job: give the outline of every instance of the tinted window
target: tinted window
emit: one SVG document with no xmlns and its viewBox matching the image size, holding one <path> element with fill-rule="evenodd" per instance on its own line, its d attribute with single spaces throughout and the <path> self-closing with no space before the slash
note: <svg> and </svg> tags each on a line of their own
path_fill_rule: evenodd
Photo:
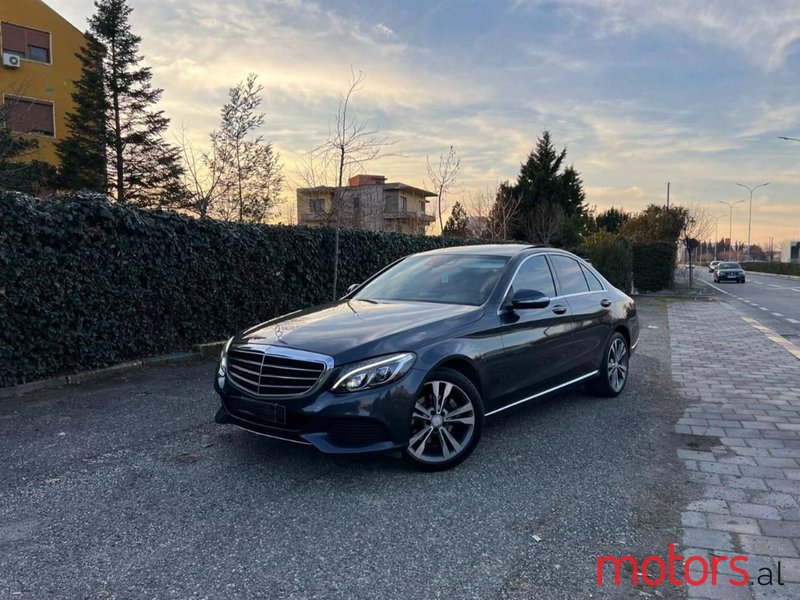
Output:
<svg viewBox="0 0 800 600">
<path fill-rule="evenodd" d="M 556 294 L 555 288 L 550 269 L 544 256 L 535 256 L 526 260 L 522 265 L 514 278 L 512 285 L 514 291 L 524 289 L 537 290 L 549 297 L 554 297 Z"/>
<path fill-rule="evenodd" d="M 582 267 L 584 275 L 589 285 L 591 291 L 598 291 L 603 290 L 603 285 L 597 277 L 589 270 L 584 267 Z"/>
<path fill-rule="evenodd" d="M 575 294 L 589 291 L 588 285 L 582 271 L 580 264 L 575 260 L 566 256 L 556 255 L 551 255 L 551 259 L 553 263 L 558 279 L 561 285 L 561 291 L 563 295 Z"/>
<path fill-rule="evenodd" d="M 480 305 L 486 301 L 496 284 L 508 260 L 506 257 L 435 254 L 426 256 L 413 256 L 403 260 L 365 286 L 354 298 L 368 300 L 390 300 L 436 302 L 454 304 Z"/>
</svg>

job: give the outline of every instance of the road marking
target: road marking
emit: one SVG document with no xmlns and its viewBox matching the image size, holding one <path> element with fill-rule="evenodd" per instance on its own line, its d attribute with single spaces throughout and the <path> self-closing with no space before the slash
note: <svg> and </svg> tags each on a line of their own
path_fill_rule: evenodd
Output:
<svg viewBox="0 0 800 600">
<path fill-rule="evenodd" d="M 785 286 L 778 285 L 774 284 L 769 284 L 770 287 L 778 288 L 783 289 L 785 289 Z"/>
<path fill-rule="evenodd" d="M 791 342 L 755 320 L 748 317 L 742 316 L 745 321 L 757 330 L 766 335 L 768 339 L 776 343 L 786 350 L 798 359 L 800 359 L 800 348 Z"/>
<path fill-rule="evenodd" d="M 800 324 L 800 321 L 797 320 L 792 318 L 787 318 L 786 320 L 794 324 Z"/>
<path fill-rule="evenodd" d="M 774 316 L 779 317 L 783 317 L 784 315 L 780 313 L 774 312 L 770 313 Z"/>
<path fill-rule="evenodd" d="M 769 310 L 765 307 L 760 307 L 759 306 L 760 310 L 767 311 Z"/>
</svg>

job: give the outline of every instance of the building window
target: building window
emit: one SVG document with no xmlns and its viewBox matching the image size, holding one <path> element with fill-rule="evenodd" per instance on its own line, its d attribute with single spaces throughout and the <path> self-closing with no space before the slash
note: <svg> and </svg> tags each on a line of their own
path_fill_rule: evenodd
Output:
<svg viewBox="0 0 800 600">
<path fill-rule="evenodd" d="M 398 208 L 399 212 L 407 212 L 407 197 L 401 195 L 399 198 L 399 206 Z"/>
<path fill-rule="evenodd" d="M 325 208 L 325 203 L 324 199 L 320 198 L 310 199 L 309 201 L 310 205 L 310 209 L 313 214 L 320 214 L 324 212 Z"/>
<path fill-rule="evenodd" d="M 31 45 L 27 45 L 27 57 L 31 60 L 40 62 L 49 63 L 49 49 L 37 46 Z"/>
<path fill-rule="evenodd" d="M 55 136 L 54 113 L 54 107 L 53 102 L 9 96 L 5 96 L 4 105 L 7 110 L 7 120 L 8 126 L 13 133 L 42 135 L 51 137 Z"/>
<path fill-rule="evenodd" d="M 51 46 L 50 33 L 3 22 L 0 26 L 0 33 L 2 40 L 3 52 L 12 53 L 28 60 L 51 64 Z"/>
<path fill-rule="evenodd" d="M 424 201 L 420 201 L 419 204 L 419 211 L 422 215 L 423 214 L 426 212 L 426 204 Z"/>
</svg>

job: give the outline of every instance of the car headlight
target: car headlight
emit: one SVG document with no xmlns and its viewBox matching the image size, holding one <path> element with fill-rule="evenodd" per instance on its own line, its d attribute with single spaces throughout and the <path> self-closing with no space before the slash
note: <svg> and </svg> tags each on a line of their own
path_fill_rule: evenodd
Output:
<svg viewBox="0 0 800 600">
<path fill-rule="evenodd" d="M 234 338 L 232 336 L 225 344 L 221 353 L 220 358 L 219 372 L 219 376 L 224 376 L 227 371 L 227 354 L 230 346 Z"/>
<path fill-rule="evenodd" d="M 336 392 L 349 392 L 358 391 L 383 385 L 399 379 L 411 368 L 416 357 L 413 353 L 406 352 L 372 359 L 353 364 L 344 369 L 331 389 Z"/>
</svg>

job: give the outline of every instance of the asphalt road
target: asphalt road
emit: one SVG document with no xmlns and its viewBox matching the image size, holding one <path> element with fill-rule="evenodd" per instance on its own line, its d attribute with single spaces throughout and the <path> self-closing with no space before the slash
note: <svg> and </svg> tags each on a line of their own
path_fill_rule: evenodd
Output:
<svg viewBox="0 0 800 600">
<path fill-rule="evenodd" d="M 683 438 L 672 431 L 685 406 L 672 387 L 664 301 L 640 302 L 644 330 L 626 393 L 614 400 L 598 400 L 577 389 L 536 405 L 508 411 L 489 422 L 480 445 L 468 461 L 448 473 L 426 474 L 409 471 L 396 456 L 329 457 L 308 448 L 280 443 L 212 422 L 218 402 L 210 387 L 214 365 L 206 363 L 150 369 L 112 381 L 0 401 L 0 598 L 228 598 L 445 598 L 562 599 L 640 597 L 637 590 L 595 585 L 597 554 L 666 555 L 668 543 L 680 541 L 679 509 L 694 494 L 675 453 Z M 661 597 L 682 597 L 685 592 L 662 588 Z"/>
<path fill-rule="evenodd" d="M 697 270 L 702 280 L 707 282 L 721 292 L 739 301 L 735 305 L 746 314 L 790 340 L 797 342 L 800 337 L 800 279 L 785 276 L 769 275 L 747 272 L 746 284 L 730 283 L 726 282 L 714 284 L 712 275 L 706 267 Z"/>
</svg>

